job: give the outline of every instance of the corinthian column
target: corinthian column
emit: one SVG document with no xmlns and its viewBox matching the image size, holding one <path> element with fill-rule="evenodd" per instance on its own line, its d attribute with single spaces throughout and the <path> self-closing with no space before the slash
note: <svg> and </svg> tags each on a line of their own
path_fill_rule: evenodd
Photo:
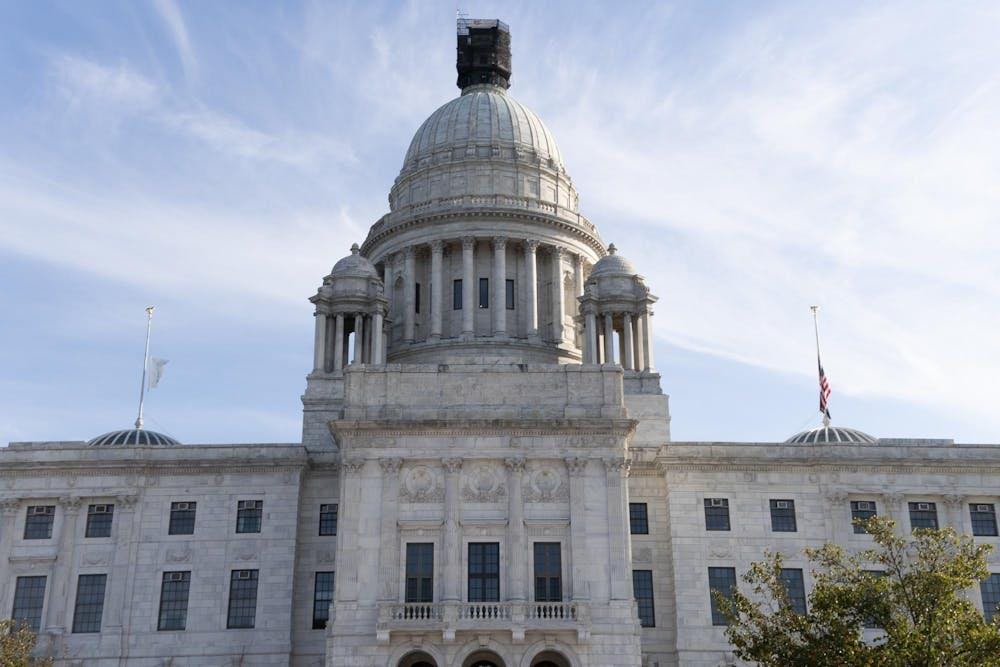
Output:
<svg viewBox="0 0 1000 667">
<path fill-rule="evenodd" d="M 107 596 L 108 603 L 105 607 L 105 626 L 110 630 L 120 631 L 123 621 L 123 615 L 127 605 L 126 583 L 134 584 L 133 570 L 136 560 L 133 551 L 133 534 L 135 519 L 135 510 L 139 496 L 130 494 L 117 497 L 114 509 L 113 536 L 115 547 L 112 553 L 113 564 L 112 572 L 121 574 L 109 577 Z"/>
<path fill-rule="evenodd" d="M 383 321 L 383 313 L 379 309 L 372 317 L 371 337 L 372 351 L 372 363 L 377 365 L 385 363 L 385 355 L 383 330 L 384 326 Z"/>
<path fill-rule="evenodd" d="M 443 301 L 442 296 L 443 292 L 442 285 L 442 261 L 444 244 L 440 239 L 430 242 L 431 252 L 431 293 L 430 297 L 431 319 L 430 339 L 439 340 L 442 334 L 442 313 Z"/>
<path fill-rule="evenodd" d="M 335 317 L 335 333 L 333 341 L 333 350 L 334 370 L 338 371 L 342 370 L 344 363 L 344 314 L 338 313 Z"/>
<path fill-rule="evenodd" d="M 590 600 L 590 593 L 587 572 L 587 565 L 592 556 L 587 549 L 586 516 L 586 478 L 587 458 L 570 457 L 565 459 L 569 476 L 570 535 L 572 555 L 572 597 L 573 601 Z"/>
<path fill-rule="evenodd" d="M 613 315 L 607 312 L 604 316 L 604 334 L 605 340 L 604 349 L 605 355 L 603 360 L 605 364 L 615 364 L 615 359 L 613 329 Z"/>
<path fill-rule="evenodd" d="M 408 343 L 414 343 L 415 315 L 415 248 L 409 245 L 404 252 L 404 341 Z"/>
<path fill-rule="evenodd" d="M 326 350 L 326 327 L 328 315 L 318 310 L 314 313 L 315 321 L 314 363 L 314 372 L 322 372 L 326 370 L 325 352 Z"/>
<path fill-rule="evenodd" d="M 526 272 L 526 294 L 527 302 L 524 307 L 527 318 L 527 334 L 529 339 L 538 337 L 538 317 L 537 268 L 537 249 L 539 244 L 537 240 L 529 239 L 524 242 L 524 252 Z"/>
<path fill-rule="evenodd" d="M 506 237 L 493 237 L 492 242 L 493 253 L 492 258 L 492 277 L 494 285 L 493 324 L 493 336 L 506 336 L 506 259 L 505 255 Z"/>
<path fill-rule="evenodd" d="M 564 336 L 563 320 L 564 314 L 564 294 L 562 280 L 564 250 L 559 247 L 554 247 L 551 254 L 552 264 L 552 338 L 557 343 L 561 343 Z"/>
<path fill-rule="evenodd" d="M 474 288 L 475 272 L 474 261 L 475 239 L 471 237 L 462 237 L 463 275 L 463 296 L 462 332 L 463 336 L 469 338 L 473 337 L 475 332 L 474 323 L 475 308 L 474 301 Z"/>
<path fill-rule="evenodd" d="M 630 370 L 634 368 L 633 342 L 632 315 L 629 313 L 623 313 L 623 330 L 622 334 L 623 352 L 622 364 L 625 370 Z"/>
<path fill-rule="evenodd" d="M 363 326 L 364 317 L 363 313 L 354 313 L 354 353 L 353 364 L 357 365 L 364 363 L 364 324 Z"/>
<path fill-rule="evenodd" d="M 461 542 L 459 532 L 459 518 L 460 514 L 459 499 L 459 480 L 462 463 L 462 458 L 447 458 L 442 460 L 445 476 L 444 521 L 444 587 L 443 601 L 459 601 L 461 597 L 461 583 L 462 579 L 461 568 L 462 557 L 461 552 Z"/>
<path fill-rule="evenodd" d="M 507 593 L 511 601 L 527 601 L 527 590 L 525 530 L 523 513 L 522 474 L 525 468 L 524 458 L 506 458 L 505 463 L 508 473 L 507 477 L 508 487 L 508 534 L 507 538 L 509 559 Z"/>
<path fill-rule="evenodd" d="M 78 514 L 81 506 L 81 499 L 72 497 L 59 500 L 63 515 L 60 531 L 57 560 L 49 598 L 48 621 L 45 625 L 53 635 L 66 633 L 68 608 L 72 603 L 69 594 L 75 562 L 76 530 Z"/>
<path fill-rule="evenodd" d="M 629 576 L 631 561 L 631 549 L 630 536 L 626 528 L 628 520 L 627 505 L 628 501 L 627 480 L 630 464 L 629 460 L 621 457 L 605 458 L 609 533 L 609 566 L 611 599 L 616 600 L 632 599 L 631 583 Z"/>
<path fill-rule="evenodd" d="M 596 320 L 596 314 L 593 312 L 587 312 L 585 316 L 586 355 L 585 362 L 591 364 L 595 364 L 599 363 L 598 336 Z"/>
<path fill-rule="evenodd" d="M 381 588 L 378 600 L 387 601 L 398 601 L 397 585 L 399 576 L 399 555 L 400 551 L 397 526 L 398 509 L 399 472 L 402 462 L 401 458 L 384 458 L 379 460 L 383 475 L 383 483 L 380 546 L 379 551 L 379 577 Z"/>
</svg>

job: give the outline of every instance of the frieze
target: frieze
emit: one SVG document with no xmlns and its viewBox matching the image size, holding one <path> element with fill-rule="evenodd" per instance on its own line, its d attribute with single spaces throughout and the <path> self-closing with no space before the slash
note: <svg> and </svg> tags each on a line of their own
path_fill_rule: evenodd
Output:
<svg viewBox="0 0 1000 667">
<path fill-rule="evenodd" d="M 525 502 L 537 503 L 542 502 L 564 502 L 569 500 L 568 480 L 562 472 L 554 466 L 542 463 L 533 465 L 526 475 L 526 482 L 524 486 L 523 495 Z"/>
<path fill-rule="evenodd" d="M 504 476 L 497 465 L 490 463 L 477 463 L 463 470 L 462 497 L 466 502 L 485 503 L 496 503 L 506 498 L 506 492 Z"/>
<path fill-rule="evenodd" d="M 444 498 L 444 490 L 439 471 L 425 465 L 416 465 L 403 468 L 399 492 L 400 502 L 423 503 L 443 502 Z"/>
</svg>

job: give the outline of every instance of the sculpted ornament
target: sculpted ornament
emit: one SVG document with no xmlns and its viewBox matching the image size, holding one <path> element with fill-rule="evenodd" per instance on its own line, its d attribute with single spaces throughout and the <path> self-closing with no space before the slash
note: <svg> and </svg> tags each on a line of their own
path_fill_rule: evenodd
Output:
<svg viewBox="0 0 1000 667">
<path fill-rule="evenodd" d="M 553 466 L 543 465 L 529 472 L 528 481 L 524 494 L 525 502 L 560 502 L 569 500 L 568 484 L 564 477 Z"/>
<path fill-rule="evenodd" d="M 21 502 L 19 498 L 9 498 L 0 500 L 0 512 L 3 516 L 8 517 L 16 515 L 20 508 Z"/>
<path fill-rule="evenodd" d="M 397 457 L 385 458 L 379 460 L 380 465 L 384 474 L 389 475 L 398 473 L 402 465 L 402 459 Z"/>
<path fill-rule="evenodd" d="M 585 473 L 588 461 L 586 458 L 578 457 L 567 457 L 565 460 L 570 476 L 575 477 L 584 475 Z"/>
<path fill-rule="evenodd" d="M 471 467 L 464 476 L 464 481 L 462 495 L 463 500 L 468 502 L 487 503 L 497 502 L 506 497 L 506 491 L 503 478 L 495 464 L 479 463 Z"/>
<path fill-rule="evenodd" d="M 426 465 L 417 465 L 404 470 L 399 495 L 401 502 L 423 503 L 440 502 L 444 499 L 443 488 L 436 472 Z"/>
<path fill-rule="evenodd" d="M 358 458 L 353 458 L 347 460 L 343 462 L 343 466 L 347 473 L 356 473 L 360 471 L 364 466 L 366 462 L 364 459 Z"/>
</svg>

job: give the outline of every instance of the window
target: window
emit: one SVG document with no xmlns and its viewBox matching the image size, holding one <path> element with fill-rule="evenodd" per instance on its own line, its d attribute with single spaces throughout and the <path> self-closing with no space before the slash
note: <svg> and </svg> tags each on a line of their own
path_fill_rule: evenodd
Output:
<svg viewBox="0 0 1000 667">
<path fill-rule="evenodd" d="M 505 305 L 507 310 L 515 310 L 515 282 L 512 278 L 505 281 Z"/>
<path fill-rule="evenodd" d="M 50 539 L 52 536 L 55 510 L 55 506 L 28 506 L 27 511 L 24 534 L 24 539 Z"/>
<path fill-rule="evenodd" d="M 238 504 L 238 509 L 236 533 L 261 533 L 263 500 L 241 500 Z"/>
<path fill-rule="evenodd" d="M 319 536 L 330 536 L 337 535 L 338 509 L 338 504 L 323 504 L 320 508 L 319 531 Z"/>
<path fill-rule="evenodd" d="M 421 287 L 420 283 L 415 283 L 415 313 L 420 314 L 421 296 Z"/>
<path fill-rule="evenodd" d="M 713 626 L 726 626 L 728 622 L 722 612 L 712 592 L 716 592 L 728 599 L 732 598 L 733 592 L 737 587 L 735 568 L 729 567 L 709 567 L 708 572 L 710 595 L 710 607 Z"/>
<path fill-rule="evenodd" d="M 792 568 L 783 568 L 780 573 L 779 577 L 789 598 L 790 606 L 796 613 L 804 615 L 807 611 L 806 599 L 802 569 Z"/>
<path fill-rule="evenodd" d="M 994 504 L 971 504 L 970 509 L 972 532 L 974 536 L 998 536 L 995 508 Z"/>
<path fill-rule="evenodd" d="M 772 532 L 796 532 L 797 529 L 794 504 L 793 500 L 782 499 L 778 500 L 772 499 L 770 502 L 770 508 L 772 528 Z"/>
<path fill-rule="evenodd" d="M 989 577 L 980 583 L 983 606 L 985 619 L 989 622 L 993 622 L 994 618 L 998 613 L 1000 605 L 1000 574 L 996 573 L 992 573 Z"/>
<path fill-rule="evenodd" d="M 533 546 L 534 556 L 535 601 L 542 602 L 562 602 L 561 571 L 561 544 L 557 542 L 552 543 L 540 542 L 535 542 Z"/>
<path fill-rule="evenodd" d="M 655 613 L 651 570 L 633 570 L 633 586 L 634 596 L 637 602 L 639 619 L 642 627 L 655 627 Z"/>
<path fill-rule="evenodd" d="M 468 602 L 488 602 L 499 601 L 499 543 L 469 543 L 468 548 Z"/>
<path fill-rule="evenodd" d="M 187 571 L 163 572 L 158 621 L 158 630 L 162 631 L 179 630 L 185 630 L 190 586 L 190 579 L 191 573 Z"/>
<path fill-rule="evenodd" d="M 333 599 L 335 572 L 330 571 L 326 572 L 316 572 L 315 579 L 313 613 L 312 629 L 324 629 L 329 619 L 329 611 L 330 605 Z"/>
<path fill-rule="evenodd" d="M 106 504 L 99 505 L 89 505 L 86 526 L 85 537 L 90 538 L 97 538 L 110 537 L 113 519 L 114 505 Z"/>
<path fill-rule="evenodd" d="M 866 520 L 877 516 L 876 505 L 875 501 L 851 501 L 850 505 L 854 534 L 868 534 L 863 526 L 853 522 L 856 520 Z"/>
<path fill-rule="evenodd" d="M 728 499 L 722 498 L 704 498 L 704 505 L 706 530 L 711 531 L 731 531 Z"/>
<path fill-rule="evenodd" d="M 46 582 L 46 576 L 26 576 L 17 578 L 14 597 L 13 610 L 11 616 L 13 620 L 25 622 L 34 633 L 39 633 L 41 624 Z"/>
<path fill-rule="evenodd" d="M 453 281 L 453 310 L 463 310 L 463 279 L 458 279 Z"/>
<path fill-rule="evenodd" d="M 76 597 L 72 633 L 98 633 L 101 629 L 105 590 L 107 574 L 89 574 L 79 576 Z"/>
<path fill-rule="evenodd" d="M 419 602 L 428 603 L 433 601 L 433 591 L 434 547 L 433 543 L 408 543 L 406 549 L 406 579 L 405 602 Z"/>
<path fill-rule="evenodd" d="M 258 570 L 233 570 L 231 574 L 231 581 L 228 610 L 227 629 L 249 629 L 255 627 L 255 619 L 257 599 L 258 579 Z"/>
<path fill-rule="evenodd" d="M 196 502 L 172 502 L 169 523 L 168 534 L 173 535 L 194 535 L 196 508 Z"/>
<path fill-rule="evenodd" d="M 489 278 L 479 278 L 479 308 L 489 308 Z"/>
<path fill-rule="evenodd" d="M 647 503 L 629 503 L 630 530 L 631 534 L 649 534 L 648 527 Z"/>
<path fill-rule="evenodd" d="M 936 507 L 936 503 L 926 502 L 908 502 L 911 529 L 937 529 L 938 525 Z"/>
</svg>

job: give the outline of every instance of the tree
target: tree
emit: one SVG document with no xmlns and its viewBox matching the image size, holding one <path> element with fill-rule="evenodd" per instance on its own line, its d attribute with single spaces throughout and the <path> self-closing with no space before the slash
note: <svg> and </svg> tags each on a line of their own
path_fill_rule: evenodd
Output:
<svg viewBox="0 0 1000 667">
<path fill-rule="evenodd" d="M 781 553 L 766 552 L 764 561 L 754 563 L 743 577 L 753 593 L 734 590 L 727 596 L 713 591 L 714 600 L 729 623 L 726 634 L 738 658 L 769 667 L 966 667 L 1000 666 L 1000 612 L 989 624 L 964 593 L 988 576 L 986 556 L 992 549 L 948 528 L 940 530 L 917 530 L 909 539 L 896 534 L 891 520 L 877 517 L 859 523 L 872 535 L 874 547 L 851 555 L 835 543 L 804 551 L 812 563 L 814 584 L 805 615 L 794 612 L 780 576 L 785 561 Z M 879 628 L 876 639 L 865 642 L 863 627 Z"/>
<path fill-rule="evenodd" d="M 0 621 L 0 664 L 4 667 L 39 667 L 51 665 L 52 661 L 48 659 L 33 658 L 31 654 L 36 644 L 36 636 L 25 623 L 8 619 Z"/>
</svg>

